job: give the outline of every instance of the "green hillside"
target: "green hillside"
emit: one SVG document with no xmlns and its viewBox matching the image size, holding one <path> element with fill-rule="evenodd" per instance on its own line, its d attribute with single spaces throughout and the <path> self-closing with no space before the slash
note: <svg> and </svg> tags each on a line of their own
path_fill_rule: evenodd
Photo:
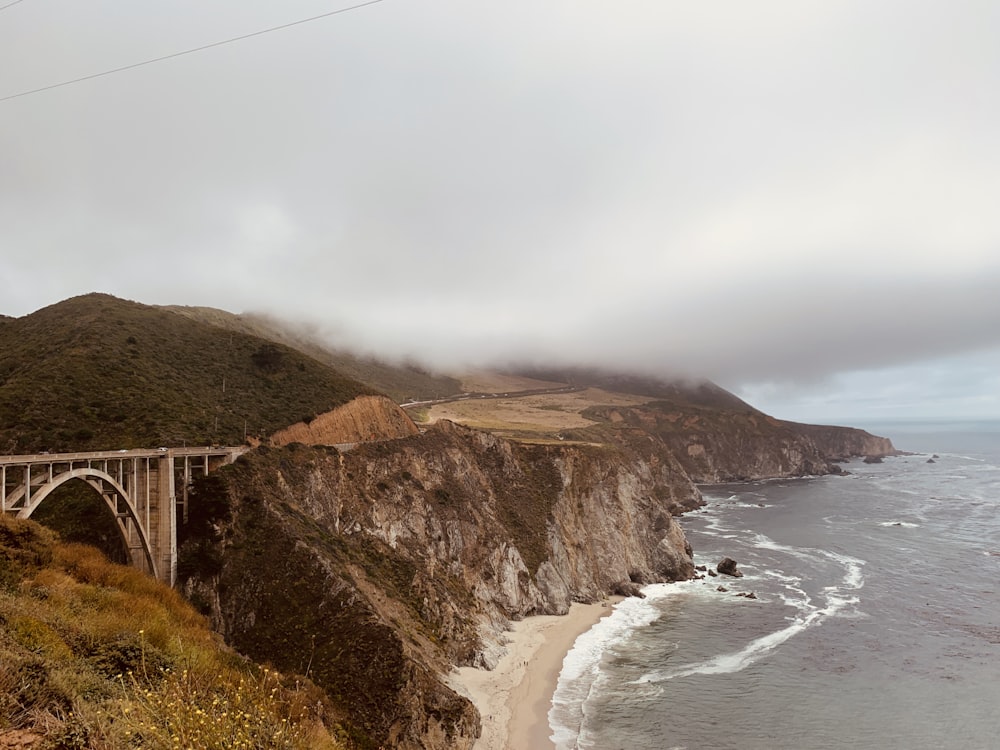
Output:
<svg viewBox="0 0 1000 750">
<path fill-rule="evenodd" d="M 22 318 L 4 320 L 0 326 L 0 452 L 87 450 L 190 444 L 238 444 L 315 415 L 375 390 L 343 375 L 298 350 L 242 332 L 227 330 L 168 310 L 91 293 L 52 305 Z"/>
<path fill-rule="evenodd" d="M 445 375 L 434 374 L 415 364 L 392 363 L 369 357 L 361 357 L 346 351 L 330 348 L 309 332 L 293 325 L 261 314 L 244 314 L 238 315 L 214 308 L 202 307 L 172 306 L 164 308 L 191 318 L 230 330 L 258 336 L 299 350 L 345 375 L 385 393 L 400 403 L 410 400 L 425 400 L 449 396 L 461 392 L 461 381 Z"/>
</svg>

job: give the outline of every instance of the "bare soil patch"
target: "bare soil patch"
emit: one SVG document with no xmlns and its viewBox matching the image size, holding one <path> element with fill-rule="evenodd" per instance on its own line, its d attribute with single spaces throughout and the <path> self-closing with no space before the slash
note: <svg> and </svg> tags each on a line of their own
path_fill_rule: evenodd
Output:
<svg viewBox="0 0 1000 750">
<path fill-rule="evenodd" d="M 528 395 L 521 397 L 477 398 L 434 405 L 426 411 L 426 422 L 431 423 L 445 419 L 468 426 L 497 433 L 509 438 L 537 442 L 559 441 L 559 432 L 563 430 L 586 427 L 595 423 L 580 414 L 587 408 L 598 405 L 619 406 L 632 406 L 650 402 L 648 397 L 614 393 L 594 388 L 574 392 Z M 521 377 L 521 389 L 526 383 L 532 388 L 559 386 Z M 497 389 L 480 389 L 495 393 Z M 507 392 L 510 386 L 498 389 Z"/>
</svg>

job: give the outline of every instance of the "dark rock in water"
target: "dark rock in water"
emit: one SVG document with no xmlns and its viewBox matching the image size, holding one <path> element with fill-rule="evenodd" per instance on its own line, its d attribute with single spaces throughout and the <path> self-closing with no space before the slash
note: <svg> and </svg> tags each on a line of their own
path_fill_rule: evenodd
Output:
<svg viewBox="0 0 1000 750">
<path fill-rule="evenodd" d="M 736 561 L 726 556 L 723 560 L 718 563 L 717 569 L 720 574 L 727 575 L 734 577 L 742 577 L 743 573 L 738 569 Z"/>
<path fill-rule="evenodd" d="M 755 592 L 749 592 L 746 596 L 747 599 L 757 599 Z"/>
<path fill-rule="evenodd" d="M 896 526 L 902 526 L 902 523 L 900 522 L 895 522 L 891 525 Z"/>
<path fill-rule="evenodd" d="M 845 473 L 844 469 L 835 463 L 831 462 L 828 466 L 830 473 L 836 475 L 842 475 Z"/>
<path fill-rule="evenodd" d="M 936 459 L 940 458 L 941 457 L 937 454 L 933 454 L 931 458 Z"/>
<path fill-rule="evenodd" d="M 695 565 L 695 570 L 702 572 L 706 572 L 707 570 L 707 566 L 703 565 L 697 565 L 696 567 Z"/>
<path fill-rule="evenodd" d="M 716 590 L 720 592 L 728 592 L 728 590 L 725 586 L 719 585 Z"/>
<path fill-rule="evenodd" d="M 625 580 L 617 583 L 612 586 L 611 593 L 621 596 L 630 597 L 645 598 L 645 595 L 642 593 L 639 585 L 629 580 Z"/>
<path fill-rule="evenodd" d="M 766 507 L 765 503 L 761 502 L 757 504 L 757 507 L 764 508 Z"/>
<path fill-rule="evenodd" d="M 869 455 L 864 458 L 864 463 L 869 464 L 878 464 L 883 463 L 883 459 L 881 456 L 873 455 Z"/>
<path fill-rule="evenodd" d="M 935 459 L 934 458 L 930 458 L 928 459 L 927 459 L 926 463 L 932 464 L 936 463 Z"/>
<path fill-rule="evenodd" d="M 714 570 L 710 569 L 707 571 L 709 576 L 715 577 L 719 574 Z"/>
</svg>

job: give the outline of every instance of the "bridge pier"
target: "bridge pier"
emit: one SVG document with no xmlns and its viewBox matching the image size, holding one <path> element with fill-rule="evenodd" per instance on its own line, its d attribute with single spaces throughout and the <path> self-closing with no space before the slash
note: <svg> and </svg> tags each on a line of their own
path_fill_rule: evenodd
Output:
<svg viewBox="0 0 1000 750">
<path fill-rule="evenodd" d="M 67 481 L 80 478 L 99 493 L 115 517 L 132 565 L 171 585 L 176 581 L 178 523 L 186 522 L 188 511 L 188 489 L 194 469 L 206 473 L 231 462 L 248 449 L 241 447 L 203 448 L 141 449 L 128 451 L 14 456 L 0 456 L 0 512 L 14 514 L 20 518 L 29 518 L 50 493 Z M 177 497 L 178 478 L 181 485 L 181 498 Z"/>
</svg>

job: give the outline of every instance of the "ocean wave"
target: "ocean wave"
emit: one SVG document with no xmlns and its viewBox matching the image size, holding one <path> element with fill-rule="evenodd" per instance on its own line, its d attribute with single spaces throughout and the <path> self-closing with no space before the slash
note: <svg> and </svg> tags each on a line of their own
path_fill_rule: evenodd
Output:
<svg viewBox="0 0 1000 750">
<path fill-rule="evenodd" d="M 979 457 L 969 456 L 961 454 L 953 453 L 940 453 L 939 455 L 942 457 L 953 458 L 958 458 L 964 460 L 985 463 L 986 459 Z"/>
<path fill-rule="evenodd" d="M 753 640 L 739 651 L 717 655 L 703 661 L 688 664 L 669 669 L 648 673 L 636 680 L 634 684 L 655 683 L 683 677 L 702 674 L 707 675 L 732 673 L 740 671 L 756 662 L 766 654 L 808 627 L 822 615 L 818 610 L 804 617 L 798 617 L 788 626 Z"/>
<path fill-rule="evenodd" d="M 551 738 L 558 748 L 574 747 L 584 719 L 588 697 L 599 688 L 601 659 L 611 646 L 624 641 L 635 631 L 651 624 L 663 615 L 657 603 L 676 596 L 707 595 L 697 584 L 698 580 L 667 584 L 654 584 L 643 588 L 644 599 L 634 597 L 625 599 L 617 604 L 611 614 L 603 618 L 592 628 L 578 637 L 570 651 L 565 656 L 548 717 L 552 733 Z"/>
<path fill-rule="evenodd" d="M 770 568 L 762 570 L 759 578 L 769 578 L 777 582 L 782 589 L 776 593 L 783 606 L 795 607 L 797 614 L 787 619 L 788 625 L 754 639 L 739 650 L 716 655 L 704 660 L 648 673 L 636 680 L 633 684 L 654 684 L 686 676 L 724 674 L 740 671 L 755 663 L 791 638 L 809 628 L 820 624 L 830 617 L 841 615 L 860 603 L 860 598 L 855 592 L 863 588 L 865 581 L 863 573 L 864 560 L 831 550 L 797 547 L 781 544 L 763 534 L 753 533 L 753 546 L 813 562 L 823 559 L 833 562 L 842 568 L 843 572 L 840 582 L 822 588 L 822 606 L 813 603 L 813 599 L 801 586 L 801 577 L 787 574 L 781 570 Z"/>
<path fill-rule="evenodd" d="M 892 520 L 894 521 L 888 521 L 880 522 L 879 525 L 883 527 L 890 527 L 919 528 L 920 524 L 911 522 Z"/>
<path fill-rule="evenodd" d="M 859 603 L 860 599 L 856 596 L 842 596 L 838 587 L 829 587 L 830 591 L 825 594 L 826 606 L 812 609 L 807 613 L 794 617 L 789 625 L 754 639 L 738 651 L 715 655 L 705 660 L 647 673 L 633 682 L 637 685 L 664 682 L 668 680 L 697 675 L 708 675 L 727 674 L 741 671 L 757 662 L 769 653 L 796 635 L 813 626 L 821 624 L 825 619 L 838 614 L 845 609 Z M 846 578 L 860 587 L 858 576 L 852 570 Z M 792 606 L 803 606 L 801 600 Z"/>
<path fill-rule="evenodd" d="M 754 638 L 736 649 L 683 664 L 685 644 L 661 643 L 659 647 L 669 649 L 673 665 L 650 670 L 630 683 L 632 700 L 661 694 L 667 681 L 686 676 L 725 674 L 744 670 L 805 630 L 819 625 L 829 617 L 849 615 L 860 603 L 858 592 L 864 585 L 864 560 L 836 551 L 783 544 L 759 532 L 736 527 L 724 512 L 735 505 L 722 503 L 719 513 L 699 518 L 699 534 L 725 538 L 727 546 L 736 538 L 744 577 L 725 583 L 731 589 L 753 589 L 758 596 L 755 606 L 792 612 L 771 626 L 777 629 Z M 660 619 L 673 605 L 666 600 L 676 599 L 679 605 L 684 597 L 705 597 L 743 607 L 746 599 L 718 593 L 716 579 L 647 586 L 643 589 L 646 599 L 627 599 L 618 604 L 612 613 L 579 638 L 566 656 L 548 716 L 552 739 L 557 748 L 587 747 L 588 711 L 597 710 L 595 700 L 609 693 L 612 676 L 603 659 L 610 658 L 632 639 L 634 633 Z M 832 585 L 816 590 L 813 571 L 822 571 L 820 581 L 830 581 Z M 697 563 L 710 564 L 705 554 L 696 556 Z"/>
</svg>

